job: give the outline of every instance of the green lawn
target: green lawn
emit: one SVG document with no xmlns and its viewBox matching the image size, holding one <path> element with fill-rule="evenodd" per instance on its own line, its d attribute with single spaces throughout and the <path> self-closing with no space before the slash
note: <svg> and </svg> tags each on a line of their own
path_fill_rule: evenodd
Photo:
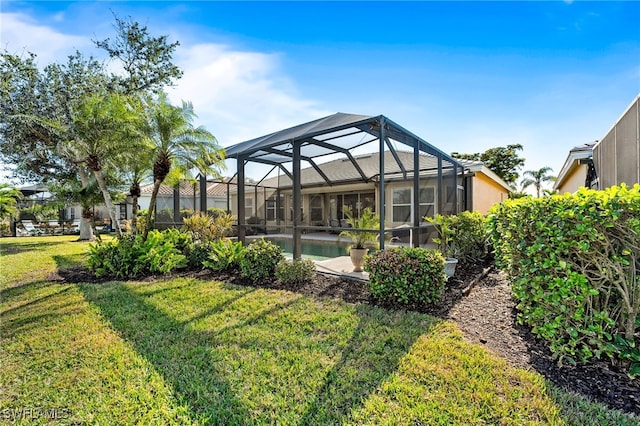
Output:
<svg viewBox="0 0 640 426">
<path fill-rule="evenodd" d="M 330 424 L 463 424 L 613 424 L 640 424 L 639 419 L 612 411 L 549 387 L 539 375 L 510 367 L 481 348 L 465 343 L 457 326 L 425 315 L 309 298 L 290 292 L 234 286 L 225 283 L 182 278 L 155 282 L 117 282 L 77 285 L 51 281 L 53 271 L 82 261 L 88 244 L 73 242 L 74 237 L 0 238 L 0 340 L 0 423 L 23 416 L 16 424 L 48 424 L 47 416 L 56 416 L 60 424 L 239 424 L 325 425 Z"/>
</svg>

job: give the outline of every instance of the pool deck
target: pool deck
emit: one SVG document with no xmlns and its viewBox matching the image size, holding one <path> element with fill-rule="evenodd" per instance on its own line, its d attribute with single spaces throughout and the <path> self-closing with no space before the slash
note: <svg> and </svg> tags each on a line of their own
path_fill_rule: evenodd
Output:
<svg viewBox="0 0 640 426">
<path fill-rule="evenodd" d="M 335 258 L 323 260 L 315 260 L 317 272 L 327 275 L 342 277 L 355 280 L 368 281 L 368 273 L 364 272 L 353 272 L 353 265 L 349 256 L 340 256 Z M 323 232 L 302 234 L 302 240 L 316 241 L 333 242 L 339 241 L 338 235 Z M 258 239 L 262 237 L 277 238 L 292 238 L 291 234 L 269 234 L 267 235 L 258 235 L 248 236 L 247 239 Z M 343 242 L 349 241 L 346 239 L 342 239 Z"/>
<path fill-rule="evenodd" d="M 368 281 L 370 275 L 365 272 L 353 272 L 353 265 L 349 256 L 341 256 L 324 260 L 314 260 L 317 272 L 328 275 L 363 281 Z M 332 242 L 338 242 L 339 238 L 337 234 L 322 232 L 301 234 L 301 240 Z M 247 236 L 247 240 L 258 239 L 263 237 L 286 238 L 292 239 L 292 234 L 271 234 L 265 235 L 262 234 L 258 235 Z M 425 244 L 423 248 L 433 249 L 438 247 L 432 244 Z M 387 247 L 402 245 L 402 243 L 386 244 Z M 342 239 L 343 243 L 349 239 Z"/>
<path fill-rule="evenodd" d="M 363 281 L 368 281 L 369 276 L 367 272 L 353 272 L 353 265 L 349 256 L 341 256 L 336 258 L 320 261 L 315 261 L 317 272 L 322 274 Z"/>
</svg>

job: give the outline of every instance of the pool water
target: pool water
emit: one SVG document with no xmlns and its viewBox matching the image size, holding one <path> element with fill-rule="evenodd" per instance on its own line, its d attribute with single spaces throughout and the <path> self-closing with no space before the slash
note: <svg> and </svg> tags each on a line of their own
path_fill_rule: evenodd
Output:
<svg viewBox="0 0 640 426">
<path fill-rule="evenodd" d="M 325 260 L 348 255 L 346 248 L 349 244 L 332 241 L 302 240 L 302 245 L 301 249 L 303 258 L 309 258 L 315 260 Z M 268 240 L 282 248 L 286 257 L 293 257 L 293 240 L 284 238 L 269 238 Z"/>
</svg>

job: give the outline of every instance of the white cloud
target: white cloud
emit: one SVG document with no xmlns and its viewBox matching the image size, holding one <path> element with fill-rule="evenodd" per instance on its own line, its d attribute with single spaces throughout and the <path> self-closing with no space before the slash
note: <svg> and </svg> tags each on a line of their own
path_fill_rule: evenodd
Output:
<svg viewBox="0 0 640 426">
<path fill-rule="evenodd" d="M 0 13 L 0 38 L 2 42 L 2 47 L 11 53 L 20 55 L 29 51 L 38 54 L 38 62 L 41 66 L 58 61 L 77 50 L 81 50 L 92 45 L 90 38 L 82 36 L 74 36 L 60 33 L 49 27 L 39 24 L 29 16 L 21 13 Z M 54 19 L 60 19 L 56 15 Z"/>
<path fill-rule="evenodd" d="M 181 47 L 176 57 L 176 62 L 184 71 L 184 75 L 175 88 L 168 90 L 173 103 L 183 100 L 191 101 L 198 116 L 197 124 L 202 124 L 217 137 L 222 145 L 226 146 L 331 114 L 336 111 L 324 111 L 312 101 L 304 99 L 297 94 L 293 83 L 279 68 L 279 55 L 234 50 L 228 46 L 210 43 Z"/>
</svg>

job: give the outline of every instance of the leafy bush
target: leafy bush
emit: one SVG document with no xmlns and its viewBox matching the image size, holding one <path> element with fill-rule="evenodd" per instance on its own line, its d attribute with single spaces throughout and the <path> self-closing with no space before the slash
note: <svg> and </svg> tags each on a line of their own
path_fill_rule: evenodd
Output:
<svg viewBox="0 0 640 426">
<path fill-rule="evenodd" d="M 640 306 L 640 210 L 640 185 L 635 185 L 631 190 L 624 185 L 601 191 L 583 189 L 573 195 L 508 200 L 493 208 L 489 217 L 490 232 L 498 264 L 509 274 L 513 282 L 512 288 L 518 304 L 520 322 L 530 325 L 534 333 L 550 342 L 550 347 L 559 361 L 584 362 L 604 354 L 613 355 L 609 343 L 618 333 L 628 341 L 636 339 Z"/>
<path fill-rule="evenodd" d="M 191 235 L 194 241 L 214 241 L 223 238 L 228 231 L 232 226 L 235 216 L 226 213 L 226 212 L 215 217 L 200 212 L 196 212 L 191 216 L 183 220 L 183 230 Z"/>
<path fill-rule="evenodd" d="M 161 224 L 164 223 L 170 223 L 174 222 L 173 215 L 173 210 L 169 209 L 170 208 L 166 208 L 158 211 L 156 211 L 155 223 Z"/>
<path fill-rule="evenodd" d="M 0 224 L 0 236 L 11 236 L 11 234 L 10 223 L 7 221 L 1 221 Z"/>
<path fill-rule="evenodd" d="M 244 249 L 241 242 L 236 242 L 225 239 L 221 239 L 208 244 L 209 254 L 207 259 L 202 262 L 204 267 L 217 271 L 222 271 L 234 269 L 238 269 L 240 266 L 240 260 L 242 257 Z"/>
<path fill-rule="evenodd" d="M 310 259 L 295 259 L 292 261 L 288 260 L 284 260 L 279 263 L 278 264 L 275 271 L 275 275 L 283 284 L 300 284 L 311 280 L 316 272 L 315 263 Z"/>
<path fill-rule="evenodd" d="M 450 257 L 457 258 L 460 263 L 465 263 L 484 262 L 488 256 L 489 250 L 489 235 L 487 227 L 487 218 L 478 212 L 470 212 L 466 211 L 456 215 L 437 215 L 434 217 L 425 217 L 424 219 L 429 222 L 435 224 L 440 236 L 434 239 L 435 243 L 440 245 L 445 256 Z"/>
<path fill-rule="evenodd" d="M 399 303 L 404 305 L 417 304 L 434 304 L 438 303 L 443 292 L 447 278 L 444 271 L 444 265 L 445 259 L 439 251 L 420 248 L 394 247 L 375 252 L 367 257 L 364 266 L 364 270 L 369 273 L 369 286 L 373 298 L 385 302 Z"/>
<path fill-rule="evenodd" d="M 230 213 L 223 209 L 213 207 L 215 208 L 208 208 L 206 213 L 214 219 L 220 216 L 223 216 L 231 214 Z"/>
<path fill-rule="evenodd" d="M 99 241 L 89 247 L 88 267 L 99 277 L 130 278 L 141 276 L 150 273 L 169 273 L 176 269 L 187 266 L 187 260 L 183 252 L 188 243 L 188 236 L 182 235 L 174 229 L 163 231 L 152 230 L 145 241 L 141 235 L 126 235 L 121 238 L 107 242 Z"/>
<path fill-rule="evenodd" d="M 205 242 L 196 241 L 191 244 L 185 254 L 187 258 L 189 268 L 194 269 L 203 268 L 203 262 L 208 260 L 211 252 L 211 243 Z"/>
<path fill-rule="evenodd" d="M 269 277 L 274 275 L 276 267 L 284 258 L 284 256 L 281 248 L 275 244 L 262 238 L 261 239 L 248 245 L 244 250 L 243 254 L 240 261 L 240 265 L 241 275 L 246 278 L 257 280 Z"/>
</svg>

